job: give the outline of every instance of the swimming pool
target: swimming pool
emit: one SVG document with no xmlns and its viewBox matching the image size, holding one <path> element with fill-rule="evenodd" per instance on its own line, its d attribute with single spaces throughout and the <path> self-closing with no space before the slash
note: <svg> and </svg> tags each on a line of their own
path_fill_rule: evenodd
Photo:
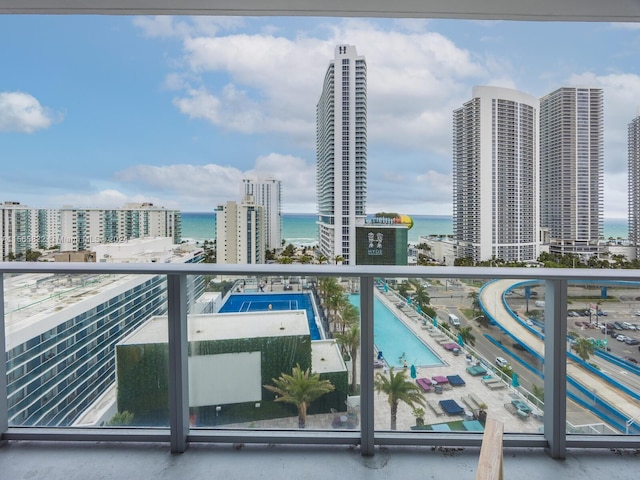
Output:
<svg viewBox="0 0 640 480">
<path fill-rule="evenodd" d="M 258 293 L 254 294 L 240 293 L 232 293 L 220 309 L 218 313 L 230 313 L 272 311 L 304 310 L 306 311 L 310 332 L 311 340 L 321 340 L 323 337 L 319 328 L 315 320 L 315 313 L 310 295 L 306 293 L 282 293 L 278 294 L 268 293 Z"/>
<path fill-rule="evenodd" d="M 408 328 L 375 296 L 374 301 L 374 342 L 378 350 L 382 352 L 385 360 L 389 366 L 402 367 L 405 357 L 408 365 L 423 366 L 436 366 L 444 364 L 440 358 Z M 359 295 L 349 295 L 350 302 L 359 307 L 360 300 Z"/>
</svg>

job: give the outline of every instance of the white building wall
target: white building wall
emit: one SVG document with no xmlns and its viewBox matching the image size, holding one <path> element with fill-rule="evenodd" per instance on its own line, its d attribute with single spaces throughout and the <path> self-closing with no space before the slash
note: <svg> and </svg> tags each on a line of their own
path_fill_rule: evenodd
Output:
<svg viewBox="0 0 640 480">
<path fill-rule="evenodd" d="M 519 91 L 498 87 L 477 86 L 473 90 L 473 98 L 454 112 L 454 233 L 457 244 L 457 254 L 458 258 L 469 257 L 475 262 L 490 260 L 494 257 L 509 261 L 535 261 L 539 255 L 538 164 L 538 117 L 539 103 L 536 98 Z"/>
<path fill-rule="evenodd" d="M 282 235 L 282 182 L 273 178 L 267 178 L 262 180 L 244 179 L 242 195 L 251 195 L 254 197 L 256 204 L 264 207 L 265 223 L 265 244 L 267 249 L 276 249 L 281 247 Z"/>
<path fill-rule="evenodd" d="M 316 108 L 316 137 L 319 251 L 331 261 L 340 255 L 346 264 L 355 264 L 355 226 L 364 224 L 366 216 L 366 163 L 367 155 L 366 124 L 366 63 L 364 57 L 358 55 L 355 47 L 350 45 L 340 45 L 335 48 L 335 55 L 326 73 L 321 96 Z"/>
</svg>

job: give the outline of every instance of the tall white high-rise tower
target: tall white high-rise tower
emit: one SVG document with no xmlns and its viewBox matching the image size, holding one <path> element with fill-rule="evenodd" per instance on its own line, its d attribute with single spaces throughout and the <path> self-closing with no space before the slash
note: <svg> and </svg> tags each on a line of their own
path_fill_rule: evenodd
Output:
<svg viewBox="0 0 640 480">
<path fill-rule="evenodd" d="M 265 223 L 265 247 L 268 249 L 280 248 L 282 239 L 282 182 L 271 177 L 261 180 L 243 179 L 243 195 L 252 195 L 256 204 L 264 207 Z"/>
<path fill-rule="evenodd" d="M 538 99 L 528 94 L 507 88 L 479 86 L 473 89 L 473 98 L 453 113 L 453 220 L 454 236 L 457 241 L 456 258 L 469 258 L 474 262 L 490 260 L 494 257 L 508 261 L 535 261 L 539 255 L 538 233 L 539 229 L 538 198 Z"/>
<path fill-rule="evenodd" d="M 548 228 L 551 241 L 550 252 L 588 256 L 598 253 L 598 243 L 603 234 L 603 89 L 590 88 L 562 87 L 540 99 L 540 183 L 541 226 Z"/>
<path fill-rule="evenodd" d="M 640 108 L 638 114 L 631 122 L 628 126 L 628 235 L 630 243 L 636 246 L 636 258 L 640 258 L 638 255 L 640 252 Z"/>
<path fill-rule="evenodd" d="M 366 217 L 367 173 L 367 76 L 365 59 L 357 54 L 355 46 L 340 45 L 335 48 L 335 58 L 330 63 L 325 76 L 322 92 L 316 108 L 316 142 L 319 251 L 331 261 L 337 261 L 341 257 L 344 264 L 355 264 L 356 225 L 363 225 Z"/>
</svg>

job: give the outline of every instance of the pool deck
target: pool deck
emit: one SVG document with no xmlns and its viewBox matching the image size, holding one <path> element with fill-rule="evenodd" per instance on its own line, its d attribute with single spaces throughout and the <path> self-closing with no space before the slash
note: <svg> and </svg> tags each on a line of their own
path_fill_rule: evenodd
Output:
<svg viewBox="0 0 640 480">
<path fill-rule="evenodd" d="M 463 352 L 456 356 L 453 352 L 447 350 L 437 342 L 447 340 L 451 342 L 456 341 L 447 337 L 431 326 L 424 326 L 417 314 L 409 309 L 399 309 L 394 305 L 399 301 L 392 292 L 381 292 L 376 290 L 376 296 L 393 311 L 400 320 L 419 338 L 444 360 L 445 366 L 417 367 L 417 378 L 426 377 L 460 375 L 465 382 L 464 386 L 446 387 L 440 395 L 431 390 L 424 394 L 425 401 L 437 403 L 441 400 L 453 399 L 467 411 L 471 410 L 463 400 L 463 396 L 468 402 L 470 396 L 486 404 L 488 413 L 491 417 L 504 423 L 506 432 L 539 433 L 543 424 L 541 416 L 536 409 L 535 416 L 521 417 L 510 408 L 512 399 L 524 400 L 515 390 L 502 381 L 488 385 L 482 382 L 482 376 L 473 377 L 465 371 L 469 365 Z M 385 395 L 376 395 L 375 429 L 389 429 L 390 421 L 388 403 Z M 408 430 L 415 425 L 415 418 L 410 407 L 401 402 L 398 409 L 397 430 Z M 435 410 L 427 406 L 425 410 L 424 422 L 428 425 L 466 419 L 464 415 L 446 415 L 436 414 Z"/>
<path fill-rule="evenodd" d="M 424 328 L 421 319 L 406 309 L 399 310 L 395 305 L 399 300 L 392 292 L 384 293 L 376 290 L 376 295 L 414 334 L 428 345 L 446 364 L 437 366 L 417 367 L 417 378 L 425 377 L 430 379 L 435 376 L 460 375 L 467 384 L 463 386 L 445 388 L 442 394 L 437 394 L 433 390 L 424 394 L 425 402 L 438 404 L 439 400 L 454 400 L 468 411 L 471 410 L 463 399 L 475 398 L 488 406 L 487 412 L 492 417 L 505 423 L 505 432 L 539 433 L 543 423 L 536 410 L 526 418 L 519 416 L 510 402 L 515 399 L 525 400 L 515 390 L 502 381 L 500 389 L 494 383 L 491 387 L 482 382 L 482 376 L 473 377 L 466 372 L 468 365 L 463 351 L 457 356 L 438 344 L 439 337 L 437 333 Z M 390 426 L 390 412 L 386 394 L 375 394 L 375 429 L 388 430 Z M 456 415 L 436 414 L 435 410 L 426 405 L 424 419 L 426 425 L 469 420 L 465 415 Z M 408 430 L 417 423 L 411 408 L 400 402 L 397 415 L 397 430 Z M 297 417 L 251 422 L 253 428 L 297 428 Z M 337 414 L 308 415 L 307 428 L 330 429 Z M 280 285 L 274 285 L 273 293 L 278 293 Z M 246 427 L 245 423 L 227 427 Z M 384 370 L 376 368 L 376 373 Z"/>
</svg>

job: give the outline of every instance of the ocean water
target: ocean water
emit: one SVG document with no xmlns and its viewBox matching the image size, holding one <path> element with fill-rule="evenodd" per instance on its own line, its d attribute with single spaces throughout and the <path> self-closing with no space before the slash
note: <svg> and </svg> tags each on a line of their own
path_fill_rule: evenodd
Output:
<svg viewBox="0 0 640 480">
<path fill-rule="evenodd" d="M 288 243 L 296 245 L 311 245 L 317 243 L 316 214 L 283 214 L 282 238 Z M 182 238 L 197 241 L 211 240 L 215 239 L 215 213 L 195 212 L 182 212 Z M 419 236 L 432 235 L 451 235 L 453 231 L 451 216 L 426 215 L 412 215 L 414 226 L 408 231 L 408 239 L 410 243 L 418 243 Z M 605 238 L 613 237 L 626 239 L 628 235 L 627 219 L 604 219 L 604 234 Z"/>
</svg>

